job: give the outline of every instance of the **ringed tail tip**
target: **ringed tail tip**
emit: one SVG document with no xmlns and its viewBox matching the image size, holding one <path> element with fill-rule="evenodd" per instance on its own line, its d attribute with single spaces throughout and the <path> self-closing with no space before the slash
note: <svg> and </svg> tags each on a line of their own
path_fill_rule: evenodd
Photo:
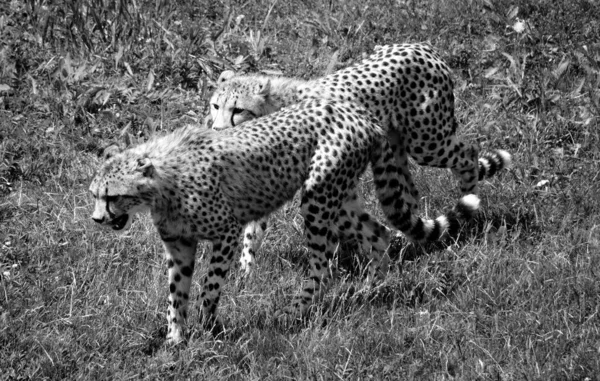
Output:
<svg viewBox="0 0 600 381">
<path fill-rule="evenodd" d="M 475 214 L 478 210 L 480 206 L 480 199 L 477 195 L 473 194 L 469 194 L 462 197 L 459 201 L 457 205 L 457 209 L 459 213 L 465 216 L 470 217 Z"/>
<path fill-rule="evenodd" d="M 504 168 L 508 168 L 511 166 L 512 162 L 512 156 L 508 151 L 502 150 L 498 149 L 500 150 L 497 150 L 497 154 L 502 158 L 504 166 Z"/>
<path fill-rule="evenodd" d="M 445 215 L 444 215 L 437 217 L 435 220 L 439 225 L 441 227 L 441 231 L 445 231 L 449 229 L 450 225 L 451 225 L 449 220 L 448 219 Z"/>
</svg>

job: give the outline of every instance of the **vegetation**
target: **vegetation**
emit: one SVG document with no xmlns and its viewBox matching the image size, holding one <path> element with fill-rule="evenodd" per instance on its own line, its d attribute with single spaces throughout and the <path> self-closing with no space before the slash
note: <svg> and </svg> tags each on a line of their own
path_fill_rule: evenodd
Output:
<svg viewBox="0 0 600 381">
<path fill-rule="evenodd" d="M 228 1 L 0 0 L 0 351 L 0 380 L 35 379 L 281 379 L 594 380 L 600 372 L 600 89 L 600 6 L 597 1 L 505 0 Z M 304 323 L 282 325 L 273 312 L 288 304 L 299 287 L 307 262 L 295 203 L 277 212 L 258 260 L 259 271 L 249 277 L 233 272 L 219 305 L 225 331 L 217 338 L 199 328 L 197 310 L 191 314 L 188 344 L 175 348 L 163 346 L 166 326 L 166 267 L 159 239 L 148 219 L 140 219 L 125 237 L 98 230 L 89 220 L 92 199 L 86 193 L 103 147 L 115 141 L 134 143 L 187 123 L 202 123 L 215 79 L 223 69 L 260 71 L 310 78 L 347 66 L 380 44 L 429 41 L 453 68 L 461 135 L 485 148 L 504 148 L 514 154 L 514 168 L 481 186 L 482 214 L 457 243 L 425 248 L 399 242 L 389 275 L 374 287 L 366 287 L 362 275 L 363 264 L 340 259 L 339 276 L 324 301 Z M 433 215 L 458 199 L 457 183 L 446 170 L 415 168 L 423 213 Z M 202 265 L 197 267 L 191 308 L 197 307 Z M 371 210 L 377 210 L 367 177 L 362 189 Z"/>
</svg>

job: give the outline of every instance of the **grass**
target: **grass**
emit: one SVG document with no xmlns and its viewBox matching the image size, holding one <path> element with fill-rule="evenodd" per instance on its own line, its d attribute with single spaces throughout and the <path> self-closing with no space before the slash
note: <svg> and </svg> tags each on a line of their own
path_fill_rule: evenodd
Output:
<svg viewBox="0 0 600 381">
<path fill-rule="evenodd" d="M 552 2 L 548 0 L 362 1 L 146 2 L 0 1 L 0 319 L 0 380 L 35 379 L 282 379 L 595 380 L 600 372 L 600 128 L 600 40 L 599 5 L 592 1 Z M 117 140 L 136 142 L 187 123 L 202 123 L 214 81 L 222 70 L 266 71 L 310 78 L 353 63 L 378 44 L 428 40 L 453 68 L 461 135 L 485 148 L 507 148 L 514 156 L 514 168 L 481 185 L 482 215 L 455 245 L 426 248 L 402 245 L 388 277 L 372 289 L 365 286 L 360 265 L 340 259 L 340 278 L 304 324 L 282 325 L 273 312 L 289 304 L 308 265 L 295 203 L 278 210 L 258 259 L 259 271 L 249 277 L 233 272 L 219 305 L 226 332 L 216 339 L 196 326 L 200 273 L 195 276 L 188 345 L 175 348 L 165 347 L 166 266 L 157 234 L 147 218 L 140 219 L 125 237 L 98 231 L 89 221 L 92 199 L 86 194 L 102 148 Z M 414 167 L 424 214 L 433 215 L 457 199 L 457 183 L 447 171 Z M 362 188 L 371 211 L 379 213 L 367 178 Z"/>
</svg>

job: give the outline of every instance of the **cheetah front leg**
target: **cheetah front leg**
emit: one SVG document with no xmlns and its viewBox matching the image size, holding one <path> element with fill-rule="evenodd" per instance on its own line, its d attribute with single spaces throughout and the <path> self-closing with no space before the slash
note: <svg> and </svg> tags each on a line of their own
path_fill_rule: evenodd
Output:
<svg viewBox="0 0 600 381">
<path fill-rule="evenodd" d="M 259 249 L 264 238 L 267 225 L 268 217 L 265 217 L 257 221 L 250 222 L 246 227 L 244 233 L 242 254 L 240 261 L 241 269 L 245 271 L 246 275 L 250 274 L 252 268 L 255 264 L 255 257 L 258 250 Z"/>
<path fill-rule="evenodd" d="M 183 341 L 183 327 L 187 318 L 187 307 L 189 298 L 192 276 L 195 264 L 195 257 L 197 242 L 195 239 L 190 239 L 179 238 L 175 239 L 162 239 L 166 250 L 169 286 L 169 298 L 167 314 L 168 325 L 167 342 L 171 344 L 176 344 Z"/>
<path fill-rule="evenodd" d="M 214 329 L 217 322 L 216 314 L 221 292 L 224 285 L 226 276 L 231 266 L 234 254 L 236 253 L 239 246 L 239 235 L 241 231 L 241 226 L 231 225 L 229 229 L 223 229 L 226 231 L 219 238 L 212 241 L 213 249 L 212 254 L 207 258 L 208 262 L 207 274 L 203 283 L 203 289 L 201 295 L 203 313 L 202 318 L 205 329 Z"/>
</svg>

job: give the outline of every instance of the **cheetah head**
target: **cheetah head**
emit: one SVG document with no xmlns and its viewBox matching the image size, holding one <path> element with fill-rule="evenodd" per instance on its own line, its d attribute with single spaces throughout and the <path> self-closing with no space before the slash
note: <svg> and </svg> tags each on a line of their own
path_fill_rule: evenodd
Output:
<svg viewBox="0 0 600 381">
<path fill-rule="evenodd" d="M 107 149 L 105 153 L 105 161 L 92 181 L 89 189 L 95 201 L 95 208 L 91 218 L 96 222 L 104 226 L 110 227 L 116 231 L 126 231 L 131 225 L 133 215 L 148 210 L 152 204 L 152 188 L 154 169 L 149 157 L 141 157 L 130 150 L 120 152 L 116 149 Z"/>
<path fill-rule="evenodd" d="M 210 109 L 213 129 L 218 130 L 231 127 L 236 126 L 249 120 L 265 115 L 265 107 L 269 102 L 269 97 L 271 85 L 269 78 L 262 76 L 238 76 L 232 71 L 224 71 L 220 76 L 217 82 L 217 88 L 213 94 L 210 101 Z"/>
</svg>

